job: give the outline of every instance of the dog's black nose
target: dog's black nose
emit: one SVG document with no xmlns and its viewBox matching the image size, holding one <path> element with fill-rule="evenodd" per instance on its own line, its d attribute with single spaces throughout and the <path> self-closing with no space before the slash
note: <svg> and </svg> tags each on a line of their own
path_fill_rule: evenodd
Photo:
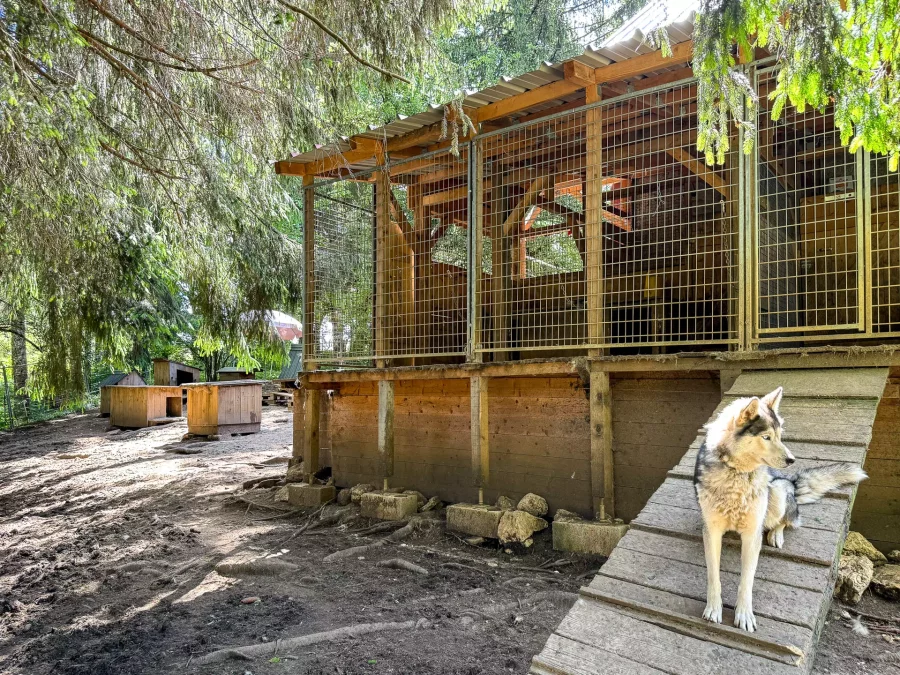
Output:
<svg viewBox="0 0 900 675">
<path fill-rule="evenodd" d="M 788 465 L 792 465 L 796 461 L 794 457 L 787 456 L 786 461 Z"/>
</svg>

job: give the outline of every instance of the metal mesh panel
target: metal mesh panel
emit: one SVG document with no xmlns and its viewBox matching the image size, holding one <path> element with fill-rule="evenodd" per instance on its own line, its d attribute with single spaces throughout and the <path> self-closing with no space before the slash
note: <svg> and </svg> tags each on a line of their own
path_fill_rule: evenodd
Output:
<svg viewBox="0 0 900 675">
<path fill-rule="evenodd" d="M 490 283 L 485 283 L 479 297 L 487 320 L 481 350 L 509 351 L 563 347 L 628 347 L 729 343 L 737 341 L 738 182 L 735 152 L 724 169 L 710 169 L 693 153 L 696 140 L 696 85 L 685 84 L 623 97 L 491 135 L 479 140 L 484 163 L 484 235 L 491 247 Z"/>
<path fill-rule="evenodd" d="M 316 185 L 311 191 L 314 196 L 314 227 L 315 247 L 313 296 L 307 300 L 312 304 L 315 326 L 304 326 L 305 339 L 312 341 L 311 352 L 315 361 L 336 363 L 372 358 L 374 354 L 373 334 L 375 261 L 375 197 L 374 172 L 350 179 Z"/>
<path fill-rule="evenodd" d="M 760 94 L 757 181 L 758 311 L 759 333 L 769 339 L 801 338 L 809 333 L 861 330 L 863 317 L 860 305 L 862 236 L 861 229 L 862 200 L 857 199 L 859 163 L 840 142 L 831 107 L 821 111 L 808 109 L 801 113 L 787 106 L 777 121 L 771 119 L 772 101 L 767 96 L 774 87 L 774 75 L 762 75 L 758 84 Z"/>
<path fill-rule="evenodd" d="M 468 313 L 467 300 L 469 171 L 467 145 L 461 145 L 458 158 L 448 151 L 434 153 L 402 162 L 392 162 L 390 166 L 390 229 L 385 238 L 385 273 L 378 288 L 384 292 L 385 322 L 384 356 L 396 357 L 462 355 L 466 350 Z"/>
<path fill-rule="evenodd" d="M 877 157 L 870 160 L 871 199 L 868 216 L 871 226 L 872 330 L 877 333 L 891 333 L 900 334 L 900 174 L 888 170 L 888 163 L 886 157 Z"/>
</svg>

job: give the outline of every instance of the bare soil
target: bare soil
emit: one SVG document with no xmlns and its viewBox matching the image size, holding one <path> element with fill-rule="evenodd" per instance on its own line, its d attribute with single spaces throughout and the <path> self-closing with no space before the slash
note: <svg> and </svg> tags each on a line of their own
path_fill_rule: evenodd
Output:
<svg viewBox="0 0 900 675">
<path fill-rule="evenodd" d="M 550 549 L 548 532 L 537 536 L 534 547 L 508 552 L 495 546 L 471 546 L 444 530 L 439 518 L 409 538 L 328 564 L 322 558 L 339 550 L 381 541 L 387 533 L 356 534 L 370 523 L 357 519 L 321 528 L 310 512 L 272 510 L 272 489 L 241 489 L 250 479 L 283 476 L 291 448 L 290 412 L 281 408 L 265 408 L 261 433 L 213 442 L 182 441 L 184 423 L 136 431 L 107 431 L 108 421 L 93 414 L 72 417 L 8 434 L 0 433 L 0 674 L 202 673 L 307 674 L 418 673 L 464 675 L 527 672 L 529 663 L 568 609 L 577 590 L 601 561 L 558 554 Z M 890 643 L 878 633 L 863 638 L 853 633 L 837 607 L 831 612 L 814 673 L 900 673 L 900 642 Z M 200 656 L 224 648 L 274 642 L 358 624 L 413 621 L 405 628 L 279 651 L 275 658 L 233 659 L 211 665 L 199 665 Z M 242 563 L 263 557 L 297 566 L 275 577 L 214 571 L 219 563 Z M 900 626 L 898 606 L 867 595 L 861 606 L 868 613 L 892 618 Z M 428 575 L 377 566 L 374 562 L 399 557 L 427 569 Z"/>
</svg>

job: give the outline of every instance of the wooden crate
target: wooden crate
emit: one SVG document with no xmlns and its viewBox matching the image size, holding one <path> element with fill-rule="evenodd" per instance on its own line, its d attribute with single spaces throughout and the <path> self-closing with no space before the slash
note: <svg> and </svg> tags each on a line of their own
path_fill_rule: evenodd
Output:
<svg viewBox="0 0 900 675">
<path fill-rule="evenodd" d="M 260 430 L 262 399 L 262 382 L 242 380 L 187 385 L 188 397 L 188 433 L 202 436 L 233 433 L 254 433 Z"/>
<path fill-rule="evenodd" d="M 172 421 L 182 416 L 182 388 L 169 386 L 123 386 L 108 387 L 110 402 L 110 425 L 126 428 L 140 428 Z"/>
</svg>

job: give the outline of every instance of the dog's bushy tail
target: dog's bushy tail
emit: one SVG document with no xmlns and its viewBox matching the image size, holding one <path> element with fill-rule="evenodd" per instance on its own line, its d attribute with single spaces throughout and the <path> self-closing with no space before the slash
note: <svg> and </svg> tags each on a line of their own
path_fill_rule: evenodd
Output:
<svg viewBox="0 0 900 675">
<path fill-rule="evenodd" d="M 858 466 L 848 463 L 836 463 L 813 468 L 801 470 L 791 478 L 795 486 L 795 496 L 797 504 L 807 504 L 815 502 L 822 498 L 826 493 L 834 489 L 845 485 L 856 484 L 867 478 L 867 474 Z"/>
</svg>

